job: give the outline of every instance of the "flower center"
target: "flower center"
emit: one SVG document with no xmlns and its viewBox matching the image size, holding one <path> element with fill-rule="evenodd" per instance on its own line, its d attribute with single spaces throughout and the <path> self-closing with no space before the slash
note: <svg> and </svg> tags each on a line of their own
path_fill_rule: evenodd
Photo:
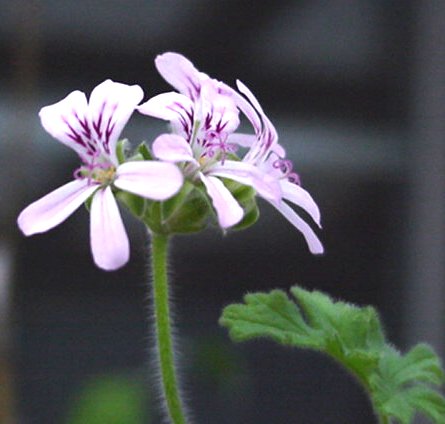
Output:
<svg viewBox="0 0 445 424">
<path fill-rule="evenodd" d="M 93 181 L 102 185 L 108 185 L 112 183 L 114 179 L 116 171 L 115 166 L 108 164 L 93 163 L 79 167 L 74 173 L 74 177 L 77 179 L 83 179 L 87 178 L 89 183 Z"/>
<path fill-rule="evenodd" d="M 92 177 L 95 181 L 99 182 L 99 183 L 108 185 L 109 184 L 113 181 L 116 170 L 117 169 L 113 166 L 108 167 L 110 168 L 97 168 L 93 170 Z"/>
</svg>

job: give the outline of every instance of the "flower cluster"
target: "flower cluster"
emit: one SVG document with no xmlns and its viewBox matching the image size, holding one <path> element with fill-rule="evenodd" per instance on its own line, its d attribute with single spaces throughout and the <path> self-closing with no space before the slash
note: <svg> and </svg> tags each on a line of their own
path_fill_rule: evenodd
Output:
<svg viewBox="0 0 445 424">
<path fill-rule="evenodd" d="M 312 228 L 291 208 L 289 202 L 301 208 L 320 226 L 320 211 L 307 191 L 300 186 L 299 177 L 293 170 L 291 161 L 285 158 L 285 150 L 278 142 L 277 132 L 251 91 L 241 82 L 237 80 L 237 91 L 197 70 L 184 56 L 174 53 L 166 53 L 156 58 L 155 63 L 159 72 L 177 91 L 162 93 L 139 105 L 144 95 L 140 86 L 131 86 L 107 80 L 94 89 L 88 101 L 84 93 L 75 91 L 58 103 L 42 108 L 40 115 L 42 126 L 55 138 L 75 151 L 80 157 L 81 165 L 74 173 L 74 180 L 64 185 L 28 206 L 19 216 L 18 224 L 25 235 L 44 232 L 61 223 L 86 201 L 91 201 L 90 235 L 93 258 L 98 266 L 107 270 L 117 269 L 129 260 L 129 244 L 114 195 L 125 192 L 159 203 L 178 195 L 186 181 L 204 192 L 209 198 L 220 228 L 226 229 L 239 224 L 247 212 L 233 194 L 228 181 L 252 188 L 256 194 L 271 204 L 281 213 L 303 234 L 312 253 L 323 253 L 323 247 Z M 159 135 L 151 146 L 151 160 L 142 160 L 119 158 L 117 154 L 117 144 L 123 128 L 135 110 L 143 114 L 171 122 L 171 132 Z M 239 133 L 240 113 L 246 117 L 253 127 L 254 134 Z"/>
</svg>

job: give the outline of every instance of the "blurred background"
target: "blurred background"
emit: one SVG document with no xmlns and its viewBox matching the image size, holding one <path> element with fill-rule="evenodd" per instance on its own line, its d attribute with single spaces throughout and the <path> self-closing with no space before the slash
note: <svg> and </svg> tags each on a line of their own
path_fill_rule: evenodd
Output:
<svg viewBox="0 0 445 424">
<path fill-rule="evenodd" d="M 87 212 L 83 208 L 53 231 L 26 239 L 20 234 L 14 221 L 22 208 L 70 179 L 79 162 L 75 154 L 51 138 L 39 125 L 38 110 L 77 89 L 88 92 L 106 78 L 143 86 L 147 98 L 170 88 L 155 71 L 153 60 L 160 52 L 177 51 L 190 58 L 201 71 L 233 85 L 237 77 L 251 88 L 274 123 L 302 181 L 321 207 L 326 255 L 311 257 L 299 232 L 263 202 L 259 224 L 246 231 L 222 236 L 217 229 L 174 240 L 171 261 L 180 364 L 186 396 L 197 423 L 229 424 L 303 423 L 307 424 L 374 423 L 371 410 L 358 384 L 329 360 L 311 352 L 287 349 L 266 341 L 234 345 L 217 322 L 224 305 L 240 301 L 246 292 L 288 287 L 297 283 L 358 304 L 372 304 L 380 310 L 389 338 L 403 351 L 417 341 L 430 342 L 443 357 L 445 350 L 444 224 L 445 135 L 445 1 L 281 0 L 258 2 L 228 0 L 142 1 L 0 0 L 0 228 L 0 422 L 5 424 L 90 423 L 142 424 L 160 422 L 158 383 L 152 365 L 151 307 L 148 292 L 147 240 L 143 228 L 126 214 L 133 258 L 125 268 L 112 274 L 96 269 L 90 256 Z M 135 143 L 151 140 L 164 129 L 164 124 L 135 114 L 123 134 Z"/>
</svg>

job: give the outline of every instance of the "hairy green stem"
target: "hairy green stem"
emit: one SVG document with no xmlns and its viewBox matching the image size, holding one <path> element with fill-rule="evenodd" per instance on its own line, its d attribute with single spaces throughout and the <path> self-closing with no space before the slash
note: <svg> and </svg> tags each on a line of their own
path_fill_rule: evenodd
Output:
<svg viewBox="0 0 445 424">
<path fill-rule="evenodd" d="M 156 333 L 157 341 L 157 350 L 163 391 L 167 409 L 170 419 L 173 424 L 185 424 L 186 422 L 181 399 L 179 393 L 178 380 L 175 372 L 173 347 L 172 328 L 169 305 L 169 292 L 167 272 L 168 240 L 168 235 L 152 234 L 151 239 L 152 250 L 151 255 L 153 279 L 153 285 Z"/>
</svg>

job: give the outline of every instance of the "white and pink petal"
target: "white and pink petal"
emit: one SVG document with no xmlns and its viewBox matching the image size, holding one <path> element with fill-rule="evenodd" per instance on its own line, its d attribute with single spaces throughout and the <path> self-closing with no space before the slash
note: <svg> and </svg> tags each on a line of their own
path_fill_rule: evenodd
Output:
<svg viewBox="0 0 445 424">
<path fill-rule="evenodd" d="M 168 52 L 156 57 L 155 64 L 159 72 L 165 80 L 180 92 L 194 99 L 198 97 L 201 87 L 201 82 L 209 78 L 207 75 L 197 70 L 190 61 L 180 54 L 172 52 Z"/>
<path fill-rule="evenodd" d="M 302 233 L 305 239 L 311 253 L 316 254 L 322 254 L 324 251 L 323 245 L 315 233 L 312 229 L 289 205 L 284 202 L 280 202 L 282 204 L 278 205 L 271 203 L 289 222 Z"/>
<path fill-rule="evenodd" d="M 248 185 L 254 188 L 260 196 L 271 202 L 279 203 L 282 196 L 280 185 L 277 179 L 270 177 L 267 173 L 263 172 L 255 166 L 251 164 L 237 161 L 226 160 L 224 163 L 219 162 L 213 165 L 206 171 L 209 175 L 213 175 L 234 180 L 242 184 Z"/>
<path fill-rule="evenodd" d="M 280 184 L 283 195 L 283 198 L 291 202 L 300 207 L 307 212 L 318 226 L 321 227 L 320 218 L 320 211 L 317 205 L 310 194 L 300 186 L 285 180 L 281 180 Z"/>
<path fill-rule="evenodd" d="M 179 162 L 184 161 L 197 163 L 193 156 L 193 152 L 189 143 L 181 136 L 174 134 L 162 134 L 155 139 L 152 145 L 152 150 L 155 157 L 168 162 Z"/>
<path fill-rule="evenodd" d="M 76 210 L 96 191 L 99 185 L 89 184 L 87 180 L 75 180 L 60 187 L 26 207 L 20 214 L 17 221 L 20 229 L 27 236 L 38 233 L 44 232 L 60 224 L 65 220 Z"/>
<path fill-rule="evenodd" d="M 117 160 L 115 156 L 116 144 L 124 127 L 137 106 L 143 98 L 143 90 L 137 85 L 128 85 L 115 82 L 111 80 L 106 80 L 94 88 L 89 99 L 89 105 L 92 135 L 95 140 L 98 140 L 101 151 L 112 159 L 115 164 Z"/>
<path fill-rule="evenodd" d="M 114 182 L 115 186 L 121 189 L 150 199 L 162 201 L 171 197 L 179 191 L 183 183 L 183 177 L 181 172 L 175 164 L 155 161 L 134 161 L 127 162 L 119 166 L 116 171 L 116 178 Z"/>
<path fill-rule="evenodd" d="M 169 121 L 176 121 L 183 117 L 187 117 L 190 122 L 193 118 L 193 111 L 194 105 L 192 100 L 185 95 L 175 92 L 165 92 L 167 93 L 162 93 L 151 98 L 146 102 L 140 105 L 137 109 L 140 113 L 157 118 Z"/>
<path fill-rule="evenodd" d="M 98 151 L 97 146 L 91 142 L 91 132 L 88 105 L 85 94 L 79 91 L 74 91 L 61 100 L 54 104 L 42 108 L 39 113 L 41 123 L 45 130 L 56 139 L 74 150 L 82 157 L 90 156 Z"/>
<path fill-rule="evenodd" d="M 116 201 L 113 195 L 110 186 L 97 191 L 93 197 L 91 205 L 90 230 L 90 238 L 93 257 L 96 265 L 103 269 L 108 271 L 115 270 L 123 266 L 128 261 L 130 253 L 129 242 Z"/>
<path fill-rule="evenodd" d="M 201 173 L 200 178 L 206 188 L 207 192 L 211 199 L 216 212 L 219 225 L 223 228 L 227 228 L 235 225 L 240 222 L 243 217 L 244 211 L 230 192 L 218 178 L 210 176 L 206 176 Z"/>
</svg>

